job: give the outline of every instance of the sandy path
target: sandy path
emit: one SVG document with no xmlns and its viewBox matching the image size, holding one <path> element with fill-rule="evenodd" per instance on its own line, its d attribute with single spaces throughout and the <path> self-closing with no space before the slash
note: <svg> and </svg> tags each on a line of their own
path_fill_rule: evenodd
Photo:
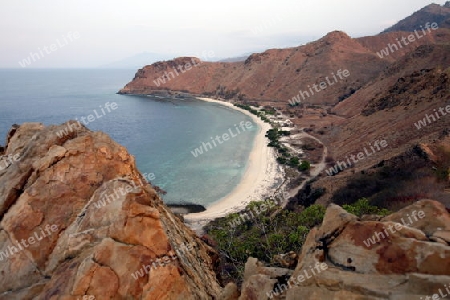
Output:
<svg viewBox="0 0 450 300">
<path fill-rule="evenodd" d="M 284 202 L 284 206 L 286 205 L 289 198 L 296 196 L 299 191 L 305 186 L 308 181 L 316 177 L 326 168 L 326 164 L 325 160 L 328 154 L 328 150 L 326 146 L 317 138 L 305 132 L 300 132 L 302 133 L 297 134 L 292 137 L 294 139 L 301 139 L 307 137 L 315 140 L 324 146 L 323 147 L 323 152 L 321 161 L 317 164 L 313 164 L 310 166 L 314 167 L 310 172 L 310 174 L 299 186 L 294 189 L 293 189 L 288 192 Z"/>
</svg>

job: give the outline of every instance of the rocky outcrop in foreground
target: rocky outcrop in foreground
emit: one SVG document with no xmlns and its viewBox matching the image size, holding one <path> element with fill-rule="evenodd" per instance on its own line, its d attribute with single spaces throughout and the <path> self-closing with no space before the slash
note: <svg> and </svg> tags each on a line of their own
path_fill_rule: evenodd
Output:
<svg viewBox="0 0 450 300">
<path fill-rule="evenodd" d="M 242 292 L 239 299 L 312 299 L 316 300 L 329 299 L 394 299 L 398 300 L 429 299 L 434 295 L 449 295 L 450 273 L 450 215 L 441 203 L 429 200 L 422 200 L 387 217 L 366 216 L 362 220 L 333 204 L 327 210 L 322 226 L 314 229 L 310 232 L 304 245 L 295 272 L 285 269 L 267 268 L 252 258 L 247 262 Z M 224 289 L 231 295 L 225 299 L 238 299 L 237 295 L 233 292 L 233 283 Z"/>
<path fill-rule="evenodd" d="M 134 158 L 122 147 L 100 132 L 94 132 L 70 122 L 59 126 L 45 127 L 35 122 L 14 127 L 9 133 L 6 146 L 0 154 L 0 299 L 222 299 L 348 299 L 424 299 L 428 296 L 446 294 L 450 281 L 450 215 L 441 203 L 430 200 L 422 200 L 387 217 L 369 216 L 358 218 L 335 205 L 329 206 L 321 226 L 309 231 L 295 270 L 265 266 L 252 257 L 247 262 L 241 291 L 232 283 L 221 289 L 214 271 L 217 255 L 176 217 L 166 207 L 150 184 L 146 182 L 135 166 Z"/>
<path fill-rule="evenodd" d="M 218 297 L 221 290 L 213 271 L 214 251 L 197 238 L 184 224 L 167 209 L 151 185 L 147 183 L 136 168 L 134 159 L 125 148 L 114 142 L 104 133 L 91 131 L 72 122 L 57 126 L 44 127 L 41 123 L 30 123 L 17 126 L 10 132 L 4 152 L 0 159 L 0 299 L 95 299 L 161 299 L 210 299 Z"/>
</svg>

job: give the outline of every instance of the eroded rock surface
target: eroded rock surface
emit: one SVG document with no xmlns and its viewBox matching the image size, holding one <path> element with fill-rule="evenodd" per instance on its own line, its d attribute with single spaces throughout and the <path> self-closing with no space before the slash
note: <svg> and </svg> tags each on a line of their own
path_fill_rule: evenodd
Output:
<svg viewBox="0 0 450 300">
<path fill-rule="evenodd" d="M 270 276 L 265 275 L 270 268 L 265 267 L 254 259 L 249 259 L 246 265 L 243 293 L 239 299 L 286 299 L 290 300 L 311 299 L 344 299 L 348 300 L 365 299 L 426 299 L 426 296 L 439 295 L 439 290 L 446 293 L 445 288 L 450 282 L 450 245 L 447 239 L 450 225 L 450 215 L 441 203 L 430 200 L 422 200 L 378 221 L 371 220 L 363 221 L 340 207 L 332 204 L 328 208 L 322 225 L 311 230 L 302 249 L 297 267 L 288 280 L 280 271 Z M 252 298 L 251 291 L 259 291 L 260 298 Z M 270 284 L 273 288 L 270 293 L 266 292 Z"/>
<path fill-rule="evenodd" d="M 8 138 L 3 157 L 17 155 L 19 159 L 0 171 L 0 254 L 0 299 L 81 299 L 85 295 L 92 295 L 99 299 L 208 299 L 217 298 L 221 291 L 213 270 L 215 253 L 176 217 L 168 210 L 150 184 L 146 182 L 136 167 L 134 157 L 103 133 L 90 131 L 83 127 L 71 126 L 72 130 L 61 133 L 71 123 L 47 127 L 37 123 L 26 123 L 15 129 Z"/>
</svg>

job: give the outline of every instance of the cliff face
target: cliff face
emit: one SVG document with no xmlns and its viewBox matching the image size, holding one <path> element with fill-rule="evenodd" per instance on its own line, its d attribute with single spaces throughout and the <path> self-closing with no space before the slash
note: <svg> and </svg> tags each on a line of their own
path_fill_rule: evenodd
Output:
<svg viewBox="0 0 450 300">
<path fill-rule="evenodd" d="M 214 251 L 202 242 L 176 217 L 164 205 L 151 185 L 147 184 L 136 168 L 134 159 L 125 149 L 100 132 L 92 132 L 73 123 L 72 130 L 58 136 L 61 130 L 67 129 L 70 123 L 48 127 L 35 123 L 27 123 L 11 131 L 2 159 L 0 173 L 0 299 L 80 299 L 86 294 L 102 299 L 211 299 L 221 293 L 214 271 Z"/>
</svg>

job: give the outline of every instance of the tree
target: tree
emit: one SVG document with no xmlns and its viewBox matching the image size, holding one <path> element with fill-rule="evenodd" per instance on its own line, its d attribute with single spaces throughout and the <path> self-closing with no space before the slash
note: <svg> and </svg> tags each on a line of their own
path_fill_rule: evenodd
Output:
<svg viewBox="0 0 450 300">
<path fill-rule="evenodd" d="M 343 207 L 346 211 L 359 217 L 366 214 L 372 214 L 384 216 L 388 215 L 392 212 L 386 209 L 382 209 L 376 206 L 372 206 L 367 198 L 362 198 L 358 200 L 353 204 L 349 204 L 343 205 Z"/>
<path fill-rule="evenodd" d="M 308 161 L 304 160 L 306 161 L 302 161 L 298 168 L 298 170 L 302 172 L 305 171 L 309 170 L 311 166 L 309 161 Z"/>
</svg>

